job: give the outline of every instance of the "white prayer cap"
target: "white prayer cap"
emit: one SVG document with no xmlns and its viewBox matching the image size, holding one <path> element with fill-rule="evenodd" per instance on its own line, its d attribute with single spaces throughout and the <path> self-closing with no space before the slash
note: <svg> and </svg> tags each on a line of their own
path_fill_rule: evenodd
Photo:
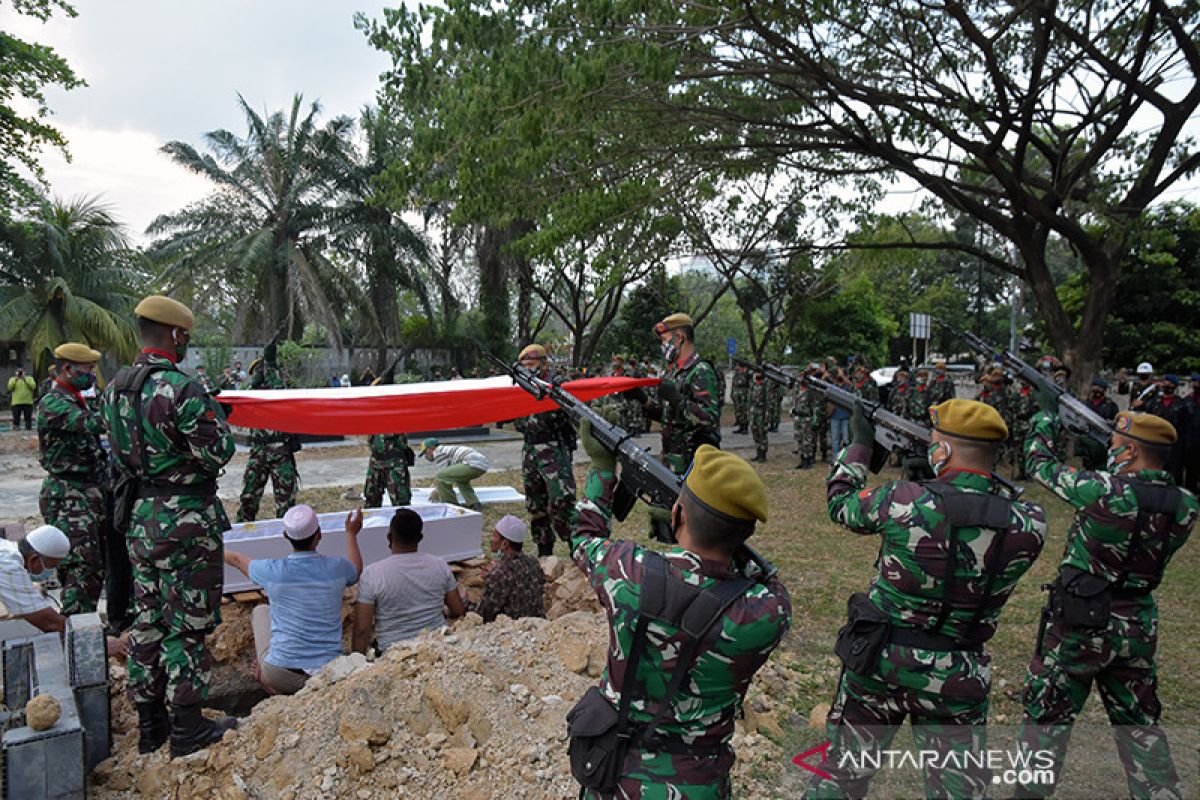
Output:
<svg viewBox="0 0 1200 800">
<path fill-rule="evenodd" d="M 310 506 L 301 504 L 290 508 L 283 517 L 285 535 L 290 539 L 299 541 L 309 538 L 318 531 L 319 525 L 317 517 L 314 511 Z"/>
<path fill-rule="evenodd" d="M 496 523 L 495 530 L 504 538 L 515 543 L 523 543 L 526 537 L 527 529 L 526 524 L 518 517 L 511 515 L 506 515 Z"/>
<path fill-rule="evenodd" d="M 42 525 L 27 534 L 26 540 L 33 550 L 45 557 L 57 559 L 65 558 L 70 550 L 70 543 L 68 537 L 57 527 L 50 525 Z"/>
</svg>

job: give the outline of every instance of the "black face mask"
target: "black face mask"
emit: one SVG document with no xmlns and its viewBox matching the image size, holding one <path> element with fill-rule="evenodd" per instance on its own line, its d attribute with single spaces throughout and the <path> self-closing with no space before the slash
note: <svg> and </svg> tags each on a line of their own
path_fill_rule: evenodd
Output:
<svg viewBox="0 0 1200 800">
<path fill-rule="evenodd" d="M 1176 386 L 1168 384 L 1162 390 L 1164 394 L 1169 395 L 1173 395 L 1176 391 Z"/>
<path fill-rule="evenodd" d="M 1101 399 L 1105 396 L 1103 391 L 1092 391 L 1092 397 L 1096 399 Z"/>
</svg>

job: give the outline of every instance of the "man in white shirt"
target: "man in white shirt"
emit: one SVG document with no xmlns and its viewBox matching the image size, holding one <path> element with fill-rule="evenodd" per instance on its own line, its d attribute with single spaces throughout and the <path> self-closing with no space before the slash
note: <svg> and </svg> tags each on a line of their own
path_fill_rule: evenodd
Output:
<svg viewBox="0 0 1200 800">
<path fill-rule="evenodd" d="M 419 454 L 440 467 L 435 477 L 435 494 L 431 494 L 430 499 L 452 504 L 456 504 L 456 489 L 463 499 L 462 506 L 474 510 L 481 510 L 481 505 L 472 487 L 470 482 L 486 473 L 490 466 L 485 456 L 475 449 L 459 445 L 440 445 L 436 438 L 427 438 L 422 443 Z"/>
<path fill-rule="evenodd" d="M 395 642 L 410 638 L 424 631 L 445 626 L 444 606 L 448 609 L 450 617 L 458 617 L 466 612 L 452 572 L 444 559 L 417 551 L 422 535 L 423 522 L 419 514 L 407 507 L 396 510 L 389 526 L 388 541 L 391 552 L 389 557 L 370 565 L 363 571 L 359 585 L 354 617 L 353 650 L 365 654 L 375 639 L 381 652 Z"/>
</svg>

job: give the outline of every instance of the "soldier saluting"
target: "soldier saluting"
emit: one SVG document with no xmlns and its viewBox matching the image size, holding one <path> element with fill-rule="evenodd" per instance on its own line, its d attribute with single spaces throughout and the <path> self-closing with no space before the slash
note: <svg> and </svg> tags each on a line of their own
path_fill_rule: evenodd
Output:
<svg viewBox="0 0 1200 800">
<path fill-rule="evenodd" d="M 200 703 L 207 696 L 213 663 L 204 638 L 217 625 L 223 585 L 223 532 L 231 526 L 217 495 L 217 476 L 235 452 L 234 440 L 220 407 L 198 381 L 179 370 L 177 363 L 185 357 L 195 317 L 187 306 L 164 296 L 149 296 L 134 308 L 144 348 L 132 365 L 119 371 L 103 397 L 103 412 L 120 477 L 117 516 L 128 520 L 127 544 L 133 568 L 136 620 L 132 628 L 128 677 L 129 691 L 139 715 L 139 753 L 156 751 L 170 736 L 171 756 L 182 756 L 208 746 L 237 724 L 233 717 L 207 721 L 201 714 Z"/>
<path fill-rule="evenodd" d="M 1029 669 L 1025 690 L 1025 720 L 1020 737 L 1023 748 L 1054 751 L 1056 769 L 1061 767 L 1072 725 L 1096 682 L 1112 725 L 1131 797 L 1183 797 L 1165 734 L 1160 728 L 1156 662 L 1158 610 L 1153 596 L 1174 553 L 1186 542 L 1200 512 L 1196 496 L 1178 487 L 1164 467 L 1178 432 L 1165 420 L 1152 414 L 1118 413 L 1104 471 L 1078 471 L 1061 463 L 1056 454 L 1056 439 L 1061 433 L 1055 398 L 1038 395 L 1043 411 L 1034 417 L 1032 434 L 1025 444 L 1026 468 L 1036 479 L 1076 509 L 1057 578 L 1043 617 L 1043 629 Z M 1052 790 L 1051 786 L 1022 787 L 1032 796 Z"/>
<path fill-rule="evenodd" d="M 928 462 L 936 478 L 929 482 L 895 481 L 870 490 L 865 488 L 874 432 L 859 403 L 851 419 L 851 444 L 838 455 L 827 486 L 830 519 L 854 532 L 881 536 L 877 573 L 868 592 L 850 596 L 849 621 L 839 633 L 835 649 L 844 666 L 826 726 L 833 746 L 823 767 L 832 777 L 813 776 L 807 797 L 863 797 L 874 774 L 867 760 L 843 755 L 886 749 L 907 716 L 919 748 L 948 755 L 925 767 L 926 792 L 929 797 L 981 797 L 990 785 L 985 771 L 958 754 L 982 750 L 990 692 L 991 659 L 984 646 L 997 629 L 999 615 L 1021 576 L 1032 566 L 1044 544 L 1048 525 L 1042 508 L 1011 498 L 990 472 L 1008 429 L 997 410 L 976 401 L 953 399 L 928 409 L 932 425 Z"/>
</svg>

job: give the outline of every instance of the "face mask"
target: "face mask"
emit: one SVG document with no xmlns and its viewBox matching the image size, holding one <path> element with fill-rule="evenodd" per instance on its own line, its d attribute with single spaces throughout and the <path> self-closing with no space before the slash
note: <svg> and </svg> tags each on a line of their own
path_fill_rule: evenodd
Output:
<svg viewBox="0 0 1200 800">
<path fill-rule="evenodd" d="M 1129 449 L 1127 445 L 1123 445 L 1109 450 L 1107 454 L 1106 469 L 1109 473 L 1119 474 L 1129 461 L 1119 461 L 1120 457 Z"/>
<path fill-rule="evenodd" d="M 188 343 L 186 340 L 181 343 L 178 333 L 178 327 L 172 330 L 172 338 L 175 345 L 175 353 L 177 361 L 181 361 L 185 359 L 188 348 Z"/>
<path fill-rule="evenodd" d="M 662 343 L 661 349 L 664 360 L 670 363 L 674 362 L 679 354 L 679 346 L 673 337 L 667 341 Z"/>
<path fill-rule="evenodd" d="M 1100 399 L 1104 397 L 1104 393 L 1101 391 L 1094 391 L 1092 394 L 1093 398 L 1098 399 Z"/>
<path fill-rule="evenodd" d="M 952 450 L 951 445 L 947 442 L 935 442 L 930 444 L 927 453 L 927 458 L 930 466 L 935 476 L 939 476 L 944 470 L 949 460 Z M 945 449 L 945 458 L 936 461 L 936 453 L 941 449 Z"/>
<path fill-rule="evenodd" d="M 81 372 L 73 375 L 69 381 L 70 385 L 75 388 L 82 391 L 91 388 L 94 384 L 94 377 L 91 373 Z"/>
<path fill-rule="evenodd" d="M 915 382 L 919 385 L 923 385 L 926 383 L 927 379 L 924 377 L 918 377 Z"/>
<path fill-rule="evenodd" d="M 1169 384 L 1162 389 L 1163 393 L 1167 395 L 1171 395 L 1175 394 L 1176 388 L 1174 385 Z"/>
</svg>

